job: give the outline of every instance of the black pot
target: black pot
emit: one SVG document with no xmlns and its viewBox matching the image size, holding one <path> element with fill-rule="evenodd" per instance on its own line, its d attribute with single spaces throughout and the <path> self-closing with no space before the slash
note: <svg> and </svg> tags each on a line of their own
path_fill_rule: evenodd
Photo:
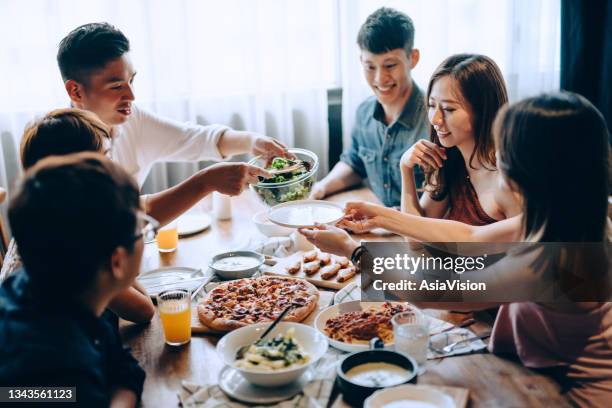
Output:
<svg viewBox="0 0 612 408">
<path fill-rule="evenodd" d="M 414 359 L 403 354 L 394 351 L 381 349 L 385 346 L 380 339 L 375 338 L 370 341 L 370 350 L 354 352 L 346 356 L 337 368 L 337 383 L 343 395 L 344 400 L 351 405 L 357 407 L 362 407 L 364 400 L 376 391 L 387 387 L 369 387 L 354 383 L 345 374 L 352 368 L 365 363 L 377 363 L 382 362 L 396 365 L 406 369 L 410 374 L 406 381 L 398 385 L 410 383 L 416 384 L 417 380 L 418 366 Z"/>
</svg>

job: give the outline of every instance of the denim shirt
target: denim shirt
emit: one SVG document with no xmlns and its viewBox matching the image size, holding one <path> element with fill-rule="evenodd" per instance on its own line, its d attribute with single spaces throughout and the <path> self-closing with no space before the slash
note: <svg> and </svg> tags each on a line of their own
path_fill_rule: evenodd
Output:
<svg viewBox="0 0 612 408">
<path fill-rule="evenodd" d="M 351 145 L 341 156 L 340 160 L 350 166 L 360 176 L 367 179 L 372 190 L 385 206 L 391 207 L 400 205 L 401 195 L 401 174 L 399 165 L 402 154 L 420 139 L 428 138 L 428 123 L 423 94 L 413 81 L 412 92 L 399 118 L 389 126 L 385 125 L 383 108 L 374 96 L 370 97 L 360 104 L 357 110 L 355 122 L 351 135 Z M 423 174 L 420 166 L 415 166 L 415 173 L 416 184 L 419 188 L 423 181 Z"/>
</svg>

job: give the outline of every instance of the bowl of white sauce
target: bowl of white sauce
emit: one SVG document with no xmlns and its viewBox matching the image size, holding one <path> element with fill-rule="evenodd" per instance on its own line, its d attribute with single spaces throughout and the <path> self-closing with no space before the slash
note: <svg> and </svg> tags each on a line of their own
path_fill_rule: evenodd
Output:
<svg viewBox="0 0 612 408">
<path fill-rule="evenodd" d="M 353 352 L 345 357 L 337 368 L 338 384 L 346 402 L 354 406 L 362 406 L 365 399 L 378 390 L 410 383 L 416 383 L 418 370 L 418 365 L 412 357 L 394 351 L 380 349 L 385 345 L 377 337 L 370 341 L 371 350 Z"/>
<path fill-rule="evenodd" d="M 239 279 L 251 277 L 255 272 L 259 270 L 265 259 L 263 255 L 252 251 L 231 251 L 214 256 L 209 264 L 209 268 L 213 270 L 219 276 L 224 279 Z"/>
</svg>

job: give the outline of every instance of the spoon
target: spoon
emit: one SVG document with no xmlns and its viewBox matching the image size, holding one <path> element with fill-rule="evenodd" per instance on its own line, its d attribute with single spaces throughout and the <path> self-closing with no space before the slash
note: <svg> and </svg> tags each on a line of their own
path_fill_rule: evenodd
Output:
<svg viewBox="0 0 612 408">
<path fill-rule="evenodd" d="M 240 347 L 236 353 L 236 360 L 242 359 L 252 344 L 256 343 L 266 337 L 291 309 L 295 307 L 301 305 L 295 304 L 291 304 L 283 310 L 283 311 L 272 323 L 260 336 L 254 343 Z"/>
</svg>

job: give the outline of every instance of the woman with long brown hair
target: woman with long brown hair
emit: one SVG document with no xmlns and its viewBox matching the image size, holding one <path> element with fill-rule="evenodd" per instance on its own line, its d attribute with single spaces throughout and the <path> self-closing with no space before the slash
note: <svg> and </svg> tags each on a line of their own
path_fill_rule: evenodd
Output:
<svg viewBox="0 0 612 408">
<path fill-rule="evenodd" d="M 510 195 L 499 191 L 497 184 L 495 149 L 492 134 L 492 126 L 496 113 L 507 101 L 506 87 L 501 73 L 494 61 L 484 55 L 458 54 L 447 58 L 438 67 L 431 78 L 427 90 L 428 115 L 430 123 L 430 141 L 420 141 L 405 153 L 400 164 L 403 182 L 402 197 L 402 211 L 409 213 L 464 222 L 471 225 L 484 225 L 519 214 L 518 207 Z M 419 202 L 414 182 L 413 171 L 415 165 L 423 166 L 425 173 L 425 192 Z"/>
</svg>

